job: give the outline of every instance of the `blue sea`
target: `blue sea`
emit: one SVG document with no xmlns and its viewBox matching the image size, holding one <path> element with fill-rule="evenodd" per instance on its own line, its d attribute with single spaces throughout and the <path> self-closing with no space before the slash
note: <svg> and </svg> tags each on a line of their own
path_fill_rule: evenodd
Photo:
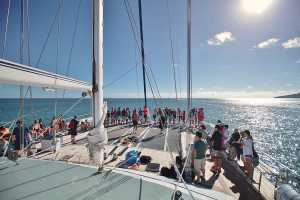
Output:
<svg viewBox="0 0 300 200">
<path fill-rule="evenodd" d="M 203 107 L 205 111 L 206 122 L 213 124 L 220 120 L 229 125 L 231 130 L 237 128 L 241 130 L 245 129 L 249 129 L 254 137 L 256 150 L 260 153 L 261 160 L 275 168 L 282 168 L 280 162 L 300 175 L 300 99 L 248 99 L 242 98 L 240 99 L 193 99 L 192 103 L 194 107 Z M 80 101 L 77 99 L 32 99 L 32 103 L 27 99 L 25 99 L 24 113 L 27 125 L 33 120 L 42 118 L 45 123 L 49 123 L 51 118 L 55 115 L 64 114 L 65 118 L 69 118 L 76 115 L 82 118 L 87 117 L 91 115 L 91 108 L 90 99 L 84 99 Z M 4 124 L 16 118 L 19 110 L 19 99 L 0 99 L 0 123 Z M 186 106 L 186 100 L 164 99 L 149 99 L 148 103 L 150 110 L 156 107 L 167 107 L 184 109 Z M 143 99 L 106 99 L 109 108 L 114 107 L 124 107 L 135 108 L 144 107 Z M 68 109 L 75 104 L 74 108 L 69 111 Z"/>
</svg>

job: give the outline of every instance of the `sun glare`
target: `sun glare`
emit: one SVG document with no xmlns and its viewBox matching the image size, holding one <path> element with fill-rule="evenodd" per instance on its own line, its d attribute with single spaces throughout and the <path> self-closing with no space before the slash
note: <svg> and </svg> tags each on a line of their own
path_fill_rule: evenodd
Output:
<svg viewBox="0 0 300 200">
<path fill-rule="evenodd" d="M 242 0 L 242 5 L 245 11 L 246 11 L 250 13 L 254 13 L 259 14 L 263 12 L 269 7 L 273 0 Z"/>
</svg>

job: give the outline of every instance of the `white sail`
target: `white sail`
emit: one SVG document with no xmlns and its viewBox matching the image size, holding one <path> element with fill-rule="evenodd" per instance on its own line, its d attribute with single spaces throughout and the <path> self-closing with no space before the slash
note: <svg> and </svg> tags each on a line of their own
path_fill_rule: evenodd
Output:
<svg viewBox="0 0 300 200">
<path fill-rule="evenodd" d="M 87 83 L 86 82 L 74 79 L 64 76 L 42 70 L 32 67 L 6 60 L 0 58 L 0 83 L 5 84 L 28 85 L 33 86 L 59 89 L 59 88 L 63 89 L 83 91 L 91 91 L 92 86 Z"/>
</svg>

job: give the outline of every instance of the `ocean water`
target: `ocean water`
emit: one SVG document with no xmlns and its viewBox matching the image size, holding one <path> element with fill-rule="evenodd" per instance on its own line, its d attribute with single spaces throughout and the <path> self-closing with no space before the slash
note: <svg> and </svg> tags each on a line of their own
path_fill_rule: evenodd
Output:
<svg viewBox="0 0 300 200">
<path fill-rule="evenodd" d="M 206 117 L 205 121 L 212 124 L 219 120 L 229 125 L 231 132 L 235 127 L 241 130 L 249 129 L 253 135 L 256 149 L 259 153 L 261 160 L 276 169 L 282 168 L 282 164 L 291 169 L 296 173 L 300 175 L 300 99 L 193 99 L 193 107 L 204 107 Z M 75 115 L 82 117 L 90 116 L 91 110 L 90 99 L 84 99 L 80 102 L 76 99 L 58 99 L 55 104 L 55 99 L 33 99 L 31 107 L 29 100 L 25 100 L 24 113 L 27 125 L 33 119 L 37 119 L 42 118 L 46 125 L 55 114 L 55 106 L 56 108 L 56 114 L 64 114 L 65 118 L 69 118 Z M 19 108 L 19 99 L 0 99 L 0 120 L 1 124 L 8 122 L 16 118 Z M 168 107 L 185 109 L 186 105 L 186 100 L 164 99 L 157 100 L 149 99 L 148 103 L 150 110 L 156 107 Z M 143 107 L 143 99 L 106 99 L 109 108 L 114 107 L 123 107 L 136 108 Z M 77 103 L 70 112 L 68 109 L 77 102 Z M 33 111 L 30 116 L 30 106 Z"/>
</svg>

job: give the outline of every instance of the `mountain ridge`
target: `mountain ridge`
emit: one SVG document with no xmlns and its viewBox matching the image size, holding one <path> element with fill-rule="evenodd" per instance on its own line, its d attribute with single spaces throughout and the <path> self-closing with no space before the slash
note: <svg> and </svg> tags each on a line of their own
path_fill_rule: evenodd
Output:
<svg viewBox="0 0 300 200">
<path fill-rule="evenodd" d="M 296 93 L 296 94 L 285 95 L 274 97 L 275 98 L 300 98 L 300 93 Z"/>
</svg>

